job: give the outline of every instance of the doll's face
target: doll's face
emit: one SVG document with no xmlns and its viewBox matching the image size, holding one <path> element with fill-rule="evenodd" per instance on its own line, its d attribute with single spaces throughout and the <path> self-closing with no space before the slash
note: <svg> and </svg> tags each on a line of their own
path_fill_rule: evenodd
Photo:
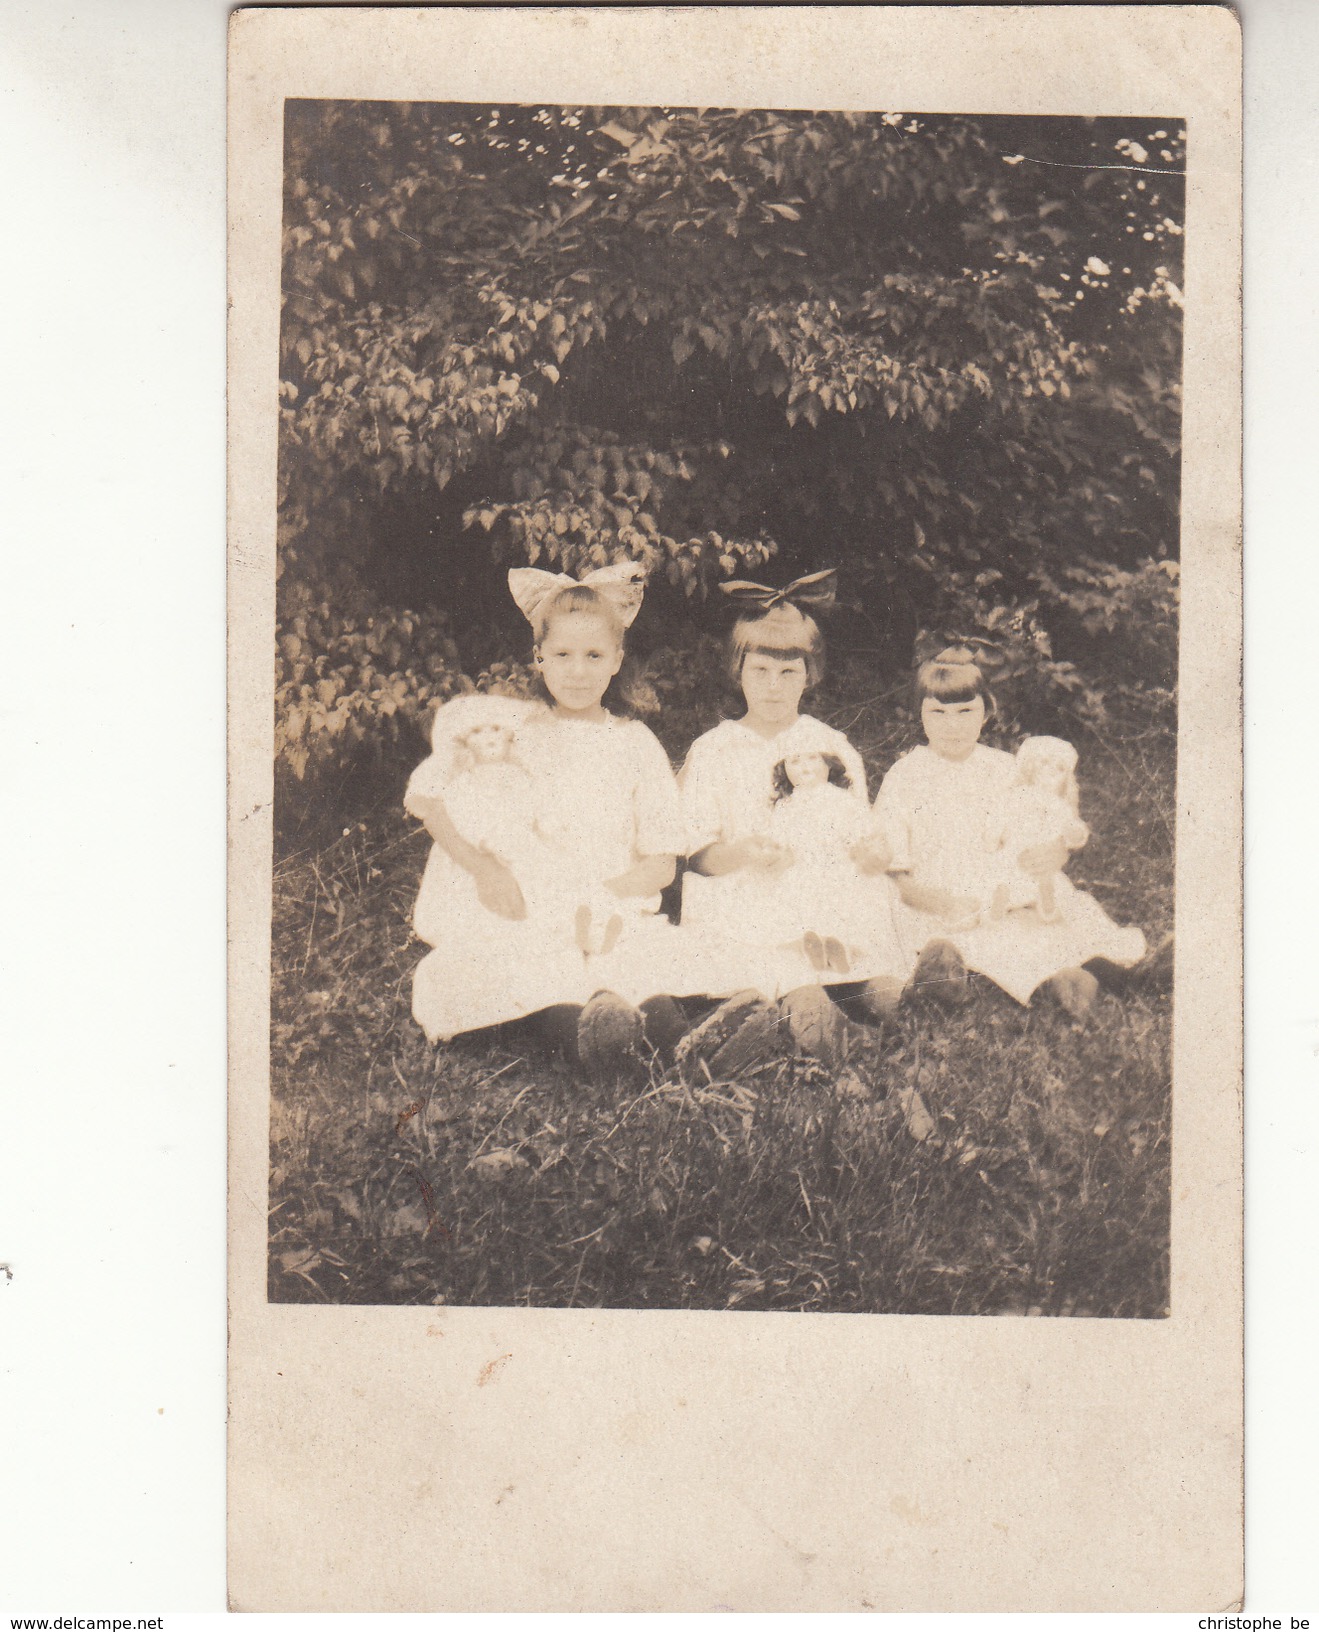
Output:
<svg viewBox="0 0 1319 1632">
<path fill-rule="evenodd" d="M 956 762 L 968 758 L 977 742 L 985 721 L 986 712 L 984 699 L 978 696 L 968 701 L 947 701 L 927 696 L 922 703 L 921 720 L 929 745 L 940 757 Z"/>
<path fill-rule="evenodd" d="M 784 658 L 767 653 L 749 652 L 744 658 L 741 671 L 741 687 L 747 704 L 748 716 L 754 723 L 774 728 L 789 724 L 798 717 L 799 707 L 808 679 L 806 661 L 801 658 Z"/>
<path fill-rule="evenodd" d="M 494 723 L 473 727 L 464 737 L 463 742 L 477 764 L 498 763 L 506 758 L 512 742 L 512 732 L 506 725 Z"/>
<path fill-rule="evenodd" d="M 559 712 L 573 716 L 597 717 L 600 713 L 603 695 L 623 664 L 623 649 L 609 620 L 592 612 L 580 612 L 552 618 L 536 651 L 536 660 L 545 684 Z"/>
<path fill-rule="evenodd" d="M 818 754 L 800 754 L 787 757 L 784 761 L 785 772 L 794 790 L 815 787 L 825 784 L 828 780 L 828 768 L 822 756 Z"/>
<path fill-rule="evenodd" d="M 1055 797 L 1063 796 L 1072 767 L 1060 759 L 1051 756 L 1030 760 L 1025 769 L 1024 781 L 1029 785 L 1036 787 Z"/>
</svg>

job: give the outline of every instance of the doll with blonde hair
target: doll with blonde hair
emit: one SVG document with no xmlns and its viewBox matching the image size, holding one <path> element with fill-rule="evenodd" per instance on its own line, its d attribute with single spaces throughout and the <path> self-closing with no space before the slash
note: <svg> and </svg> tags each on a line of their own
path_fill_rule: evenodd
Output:
<svg viewBox="0 0 1319 1632">
<path fill-rule="evenodd" d="M 1090 831 L 1080 817 L 1076 770 L 1078 755 L 1073 745 L 1060 738 L 1040 736 L 1025 738 L 1015 752 L 1015 776 L 991 825 L 990 844 L 1000 874 L 993 890 L 990 911 L 995 918 L 1014 910 L 1035 908 L 1044 922 L 1055 922 L 1061 917 L 1061 894 L 1068 884 L 1062 872 L 1026 871 L 1020 858 L 1038 847 L 1062 845 L 1070 853 L 1084 846 Z"/>
<path fill-rule="evenodd" d="M 617 939 L 623 924 L 615 903 L 602 897 L 593 880 L 581 876 L 546 844 L 537 827 L 536 787 L 517 750 L 517 734 L 539 705 L 499 695 L 481 694 L 455 698 L 438 708 L 432 725 L 432 755 L 424 774 L 415 775 L 405 803 L 423 818 L 433 786 L 440 789 L 449 818 L 463 840 L 514 873 L 529 909 L 545 923 L 548 933 L 571 934 L 583 953 L 606 951 Z M 436 845 L 431 854 L 413 914 L 418 936 L 433 945 L 462 933 L 473 912 L 484 912 L 470 875 Z"/>
</svg>

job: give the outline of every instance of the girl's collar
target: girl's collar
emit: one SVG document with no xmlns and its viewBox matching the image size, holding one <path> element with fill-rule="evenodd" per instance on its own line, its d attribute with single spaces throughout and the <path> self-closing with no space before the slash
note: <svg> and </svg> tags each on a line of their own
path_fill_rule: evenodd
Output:
<svg viewBox="0 0 1319 1632">
<path fill-rule="evenodd" d="M 730 722 L 756 741 L 770 745 L 780 743 L 783 739 L 799 729 L 802 725 L 817 726 L 819 722 L 807 714 L 799 713 L 791 722 L 772 735 L 767 736 L 748 724 L 745 716 Z"/>
<path fill-rule="evenodd" d="M 622 723 L 621 718 L 605 709 L 600 716 L 593 718 L 586 718 L 561 714 L 553 706 L 546 708 L 545 719 L 561 726 L 593 726 L 600 727 L 616 725 Z"/>
</svg>

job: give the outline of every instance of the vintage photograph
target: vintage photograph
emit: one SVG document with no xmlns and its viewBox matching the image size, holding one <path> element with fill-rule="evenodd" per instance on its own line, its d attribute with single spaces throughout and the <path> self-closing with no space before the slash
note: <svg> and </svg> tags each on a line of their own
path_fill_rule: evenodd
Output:
<svg viewBox="0 0 1319 1632">
<path fill-rule="evenodd" d="M 268 1298 L 271 1303 L 1157 1318 L 1168 1317 L 1186 127 L 1176 109 L 1130 117 L 293 99 L 284 102 L 275 674 Z"/>
</svg>

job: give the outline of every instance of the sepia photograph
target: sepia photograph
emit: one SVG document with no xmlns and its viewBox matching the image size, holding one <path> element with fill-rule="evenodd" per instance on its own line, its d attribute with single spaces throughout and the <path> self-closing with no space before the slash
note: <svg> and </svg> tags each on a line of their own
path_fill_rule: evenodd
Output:
<svg viewBox="0 0 1319 1632">
<path fill-rule="evenodd" d="M 1241 1591 L 1239 36 L 1221 7 L 272 8 L 234 15 L 229 126 L 230 1594 L 250 1609 L 882 1610 L 1183 1608 Z"/>
<path fill-rule="evenodd" d="M 1117 116 L 289 98 L 283 105 L 270 1043 L 270 1302 L 1157 1319 L 1170 1314 L 1171 1058 L 1187 129 L 1177 106 Z"/>
</svg>

